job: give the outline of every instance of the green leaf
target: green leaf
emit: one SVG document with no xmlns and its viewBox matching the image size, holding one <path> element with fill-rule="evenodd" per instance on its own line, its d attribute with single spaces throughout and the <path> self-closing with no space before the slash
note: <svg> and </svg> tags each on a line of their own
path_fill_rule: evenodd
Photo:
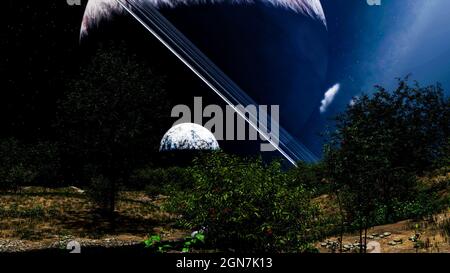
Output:
<svg viewBox="0 0 450 273">
<path fill-rule="evenodd" d="M 161 237 L 158 235 L 154 235 L 150 237 L 150 240 L 154 242 L 160 242 L 161 241 Z"/>
<path fill-rule="evenodd" d="M 197 233 L 195 237 L 197 239 L 203 243 L 205 242 L 205 235 L 200 233 Z"/>
<path fill-rule="evenodd" d="M 183 248 L 182 251 L 183 253 L 187 253 L 191 250 L 188 248 Z"/>
</svg>

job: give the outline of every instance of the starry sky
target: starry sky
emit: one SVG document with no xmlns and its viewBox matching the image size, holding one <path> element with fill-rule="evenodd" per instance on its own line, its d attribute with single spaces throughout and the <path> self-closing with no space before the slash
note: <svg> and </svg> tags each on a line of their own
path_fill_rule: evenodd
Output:
<svg viewBox="0 0 450 273">
<path fill-rule="evenodd" d="M 381 0 L 381 6 L 369 6 L 365 0 L 321 0 L 327 18 L 329 41 L 329 61 L 322 105 L 317 105 L 316 110 L 311 116 L 301 137 L 305 144 L 315 153 L 320 154 L 322 143 L 319 134 L 328 125 L 332 125 L 329 119 L 346 108 L 353 97 L 365 92 L 369 94 L 376 83 L 391 88 L 395 83 L 395 78 L 412 74 L 412 79 L 417 80 L 423 85 L 441 82 L 447 95 L 450 94 L 450 17 L 448 13 L 450 9 L 450 0 Z M 69 77 L 79 64 L 78 37 L 85 1 L 79 6 L 70 6 L 63 0 L 31 1 L 18 1 L 10 0 L 5 3 L 5 15 L 1 18 L 7 23 L 0 33 L 0 67 L 2 92 L 0 97 L 1 109 L 2 135 L 21 134 L 26 137 L 36 137 L 49 126 L 47 121 L 53 114 L 53 105 L 61 91 L 62 79 Z"/>
<path fill-rule="evenodd" d="M 361 92 L 369 92 L 374 83 L 389 87 L 393 85 L 396 77 L 401 77 L 411 73 L 413 79 L 425 85 L 440 82 L 449 94 L 450 90 L 450 17 L 447 13 L 450 9 L 450 1 L 444 0 L 382 0 L 381 6 L 370 6 L 363 0 L 322 0 L 328 21 L 330 40 L 330 64 L 328 74 L 328 81 L 330 86 L 336 83 L 340 83 L 341 87 L 334 103 L 330 105 L 329 111 L 338 111 L 356 95 Z"/>
<path fill-rule="evenodd" d="M 315 136 L 327 125 L 331 125 L 329 119 L 347 107 L 353 97 L 363 93 L 371 93 L 373 85 L 378 84 L 389 88 L 394 86 L 397 77 L 403 77 L 411 73 L 411 79 L 416 80 L 423 85 L 441 83 L 447 95 L 450 95 L 450 17 L 448 12 L 450 8 L 450 0 L 382 0 L 380 6 L 369 6 L 365 0 L 321 0 L 327 19 L 330 42 L 330 54 L 327 81 L 329 87 L 325 111 L 318 110 L 311 118 L 308 125 L 310 132 L 304 136 L 305 141 L 316 153 L 320 153 L 320 140 Z M 340 85 L 336 92 L 336 84 Z"/>
</svg>

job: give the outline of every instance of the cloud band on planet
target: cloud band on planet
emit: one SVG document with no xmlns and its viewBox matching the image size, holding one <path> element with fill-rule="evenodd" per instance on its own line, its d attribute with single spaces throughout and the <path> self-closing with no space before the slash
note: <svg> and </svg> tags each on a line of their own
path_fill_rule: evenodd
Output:
<svg viewBox="0 0 450 273">
<path fill-rule="evenodd" d="M 89 30 L 92 26 L 97 24 L 102 20 L 108 19 L 112 13 L 126 13 L 126 11 L 116 0 L 89 0 L 85 12 L 83 19 L 80 36 L 83 37 L 87 35 Z M 252 4 L 256 1 L 262 1 L 274 6 L 283 7 L 308 16 L 321 21 L 326 27 L 326 20 L 323 9 L 319 0 L 232 0 L 231 4 L 240 3 Z M 228 0 L 135 0 L 136 4 L 149 4 L 156 8 L 168 7 L 171 8 L 184 5 L 196 5 L 210 3 L 212 4 L 224 2 Z M 131 5 L 125 2 L 123 4 L 130 8 Z"/>
<path fill-rule="evenodd" d="M 224 101 L 231 107 L 253 128 L 285 157 L 288 161 L 294 165 L 299 161 L 314 162 L 319 159 L 309 149 L 279 125 L 279 140 L 275 140 L 265 133 L 269 131 L 259 127 L 254 122 L 255 118 L 247 115 L 235 105 L 259 105 L 205 55 L 169 21 L 159 12 L 155 3 L 161 2 L 138 0 L 116 0 L 122 7 L 118 9 L 112 4 L 102 5 L 104 1 L 92 0 L 91 6 L 88 5 L 83 23 L 82 32 L 99 23 L 103 16 L 110 16 L 114 13 L 123 13 L 123 9 L 143 26 L 159 41 Z M 298 124 L 303 122 L 313 108 L 313 101 L 319 98 L 317 91 L 309 92 L 311 87 L 316 91 L 325 70 L 327 57 L 316 53 L 324 49 L 311 42 L 306 46 L 298 41 L 298 34 L 295 30 L 285 42 L 284 34 L 279 46 L 284 47 L 298 44 L 300 48 L 292 47 L 300 56 L 288 59 L 290 71 L 294 72 L 296 67 L 303 69 L 305 74 L 303 78 L 291 76 L 290 80 L 303 87 L 301 92 L 295 95 L 299 104 L 294 107 L 286 104 L 292 102 L 287 96 L 292 96 L 294 91 L 293 84 L 284 81 L 285 76 L 276 76 L 277 88 L 272 83 L 251 89 L 252 96 L 256 96 L 255 91 L 260 90 L 272 91 L 272 97 L 268 97 L 274 102 L 283 101 L 283 108 L 286 113 L 296 113 L 297 116 L 289 119 L 297 120 L 295 128 L 302 128 Z M 295 12 L 288 11 L 285 7 L 274 9 L 269 7 L 268 2 L 264 1 L 255 2 L 255 6 L 249 2 L 236 1 L 232 3 L 245 3 L 244 10 L 260 11 L 264 9 L 264 16 L 271 18 L 276 11 L 277 16 L 285 14 L 301 26 L 305 22 L 311 29 L 306 28 L 300 35 L 309 35 L 313 31 L 319 31 L 318 36 L 307 41 L 321 38 L 326 28 L 323 20 L 314 21 L 324 13 L 316 7 L 321 7 L 319 0 L 298 0 L 291 3 L 300 3 L 310 11 L 316 11 L 319 16 L 314 18 L 300 10 Z M 300 55 L 311 51 L 315 54 L 310 54 L 304 59 Z M 307 75 L 318 77 L 318 81 L 312 81 Z M 319 55 L 317 62 L 311 63 L 315 55 Z M 298 60 L 306 60 L 305 69 Z M 270 66 L 265 68 L 264 73 L 272 70 Z M 217 3 L 211 1 L 199 2 L 200 3 Z M 276 17 L 280 19 L 282 24 L 285 17 Z M 240 76 L 233 74 L 233 79 Z M 293 123 L 288 130 L 292 131 Z M 288 3 L 283 1 L 272 1 L 283 3 Z M 285 93 L 279 93 L 280 88 Z"/>
</svg>

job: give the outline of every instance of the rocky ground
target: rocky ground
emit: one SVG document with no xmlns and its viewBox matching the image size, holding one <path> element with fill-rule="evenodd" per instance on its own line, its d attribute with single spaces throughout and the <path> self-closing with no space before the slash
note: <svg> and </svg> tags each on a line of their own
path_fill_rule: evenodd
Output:
<svg viewBox="0 0 450 273">
<path fill-rule="evenodd" d="M 369 229 L 367 236 L 367 251 L 374 253 L 450 253 L 450 234 L 446 233 L 450 220 L 450 211 L 435 215 L 429 219 L 419 221 L 407 220 L 387 225 L 377 226 Z M 353 234 L 345 234 L 343 237 L 342 252 L 347 253 L 359 252 L 360 245 L 359 242 L 359 233 Z M 340 252 L 339 237 L 331 237 L 321 242 L 317 242 L 316 247 L 323 253 Z"/>
<path fill-rule="evenodd" d="M 167 197 L 161 196 L 150 198 L 143 192 L 122 192 L 119 197 L 115 227 L 111 227 L 110 222 L 95 213 L 95 206 L 90 202 L 83 190 L 73 187 L 54 189 L 27 187 L 16 193 L 0 193 L 0 252 L 21 252 L 55 250 L 67 251 L 68 244 L 74 241 L 80 244 L 82 248 L 94 248 L 111 249 L 131 247 L 137 247 L 142 248 L 143 242 L 149 235 L 158 234 L 166 241 L 179 241 L 191 232 L 174 228 L 175 216 L 164 211 L 162 205 Z M 368 252 L 395 253 L 450 253 L 450 242 L 449 238 L 450 210 L 420 221 L 407 220 L 392 224 L 374 227 L 369 230 L 367 236 Z M 358 252 L 360 247 L 359 240 L 359 234 L 345 234 L 343 238 L 342 251 L 346 253 Z M 341 248 L 337 236 L 316 243 L 316 247 L 323 253 L 339 252 Z"/>
<path fill-rule="evenodd" d="M 69 242 L 74 241 L 80 244 L 84 248 L 111 248 L 142 245 L 144 240 L 151 234 L 161 234 L 165 240 L 178 240 L 189 234 L 185 231 L 173 228 L 174 216 L 163 211 L 161 206 L 166 197 L 160 196 L 151 199 L 144 192 L 121 192 L 117 207 L 117 213 L 115 225 L 113 229 L 109 221 L 96 214 L 94 205 L 90 202 L 83 190 L 73 187 L 54 189 L 35 187 L 27 187 L 16 193 L 0 193 L 0 252 L 21 252 L 54 249 L 65 250 Z"/>
<path fill-rule="evenodd" d="M 141 245 L 144 239 L 144 238 L 136 236 L 127 236 L 120 235 L 116 236 L 109 236 L 99 239 L 83 238 L 79 238 L 72 236 L 58 236 L 53 239 L 45 239 L 32 241 L 28 240 L 14 239 L 0 239 L 0 252 L 22 252 L 43 250 L 50 249 L 55 249 L 66 250 L 67 248 L 71 249 L 69 246 L 69 242 L 78 242 L 83 247 L 101 247 L 108 248 Z"/>
</svg>

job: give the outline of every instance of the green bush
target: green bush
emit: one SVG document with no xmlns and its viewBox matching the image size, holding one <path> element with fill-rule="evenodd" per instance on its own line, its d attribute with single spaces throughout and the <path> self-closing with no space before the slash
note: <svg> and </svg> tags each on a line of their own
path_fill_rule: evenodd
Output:
<svg viewBox="0 0 450 273">
<path fill-rule="evenodd" d="M 111 183 L 111 180 L 104 176 L 99 175 L 92 178 L 90 185 L 87 192 L 88 196 L 103 212 L 107 212 L 115 209 L 111 205 L 117 197 L 117 191 L 112 188 L 117 185 Z"/>
<path fill-rule="evenodd" d="M 58 186 L 62 181 L 59 180 L 60 162 L 59 151 L 56 144 L 48 142 L 39 142 L 33 145 L 28 145 L 26 148 L 26 153 L 28 153 L 27 159 L 30 165 L 35 169 L 37 174 L 33 184 Z"/>
<path fill-rule="evenodd" d="M 329 193 L 331 189 L 330 184 L 325 177 L 326 175 L 323 162 L 313 164 L 309 163 L 299 162 L 297 168 L 293 168 L 289 170 L 289 174 L 292 178 L 292 185 L 303 185 L 307 190 L 312 192 L 316 196 Z"/>
<path fill-rule="evenodd" d="M 173 195 L 168 208 L 183 215 L 179 223 L 188 228 L 195 228 L 206 227 L 207 242 L 212 247 L 222 249 L 233 249 L 240 252 L 258 252 L 275 251 L 282 252 L 287 251 L 294 252 L 310 250 L 310 244 L 314 239 L 311 232 L 319 209 L 310 203 L 310 195 L 301 185 L 292 186 L 290 175 L 281 170 L 281 164 L 276 161 L 266 167 L 259 158 L 250 160 L 219 153 L 214 153 L 194 160 L 194 167 L 189 169 L 193 179 L 192 190 L 179 192 Z"/>
<path fill-rule="evenodd" d="M 160 168 L 154 169 L 150 167 L 140 169 L 134 172 L 127 186 L 129 188 L 137 190 L 144 190 L 148 195 L 153 196 L 160 194 L 168 194 L 173 191 L 178 191 L 186 189 L 191 188 L 193 179 L 189 169 L 185 168 L 176 167 L 164 168 Z"/>
<path fill-rule="evenodd" d="M 48 143 L 24 144 L 13 138 L 0 139 L 0 190 L 16 190 L 21 186 L 34 184 L 40 181 L 53 182 L 55 179 L 58 167 L 58 163 L 57 150 L 54 145 Z"/>
</svg>

